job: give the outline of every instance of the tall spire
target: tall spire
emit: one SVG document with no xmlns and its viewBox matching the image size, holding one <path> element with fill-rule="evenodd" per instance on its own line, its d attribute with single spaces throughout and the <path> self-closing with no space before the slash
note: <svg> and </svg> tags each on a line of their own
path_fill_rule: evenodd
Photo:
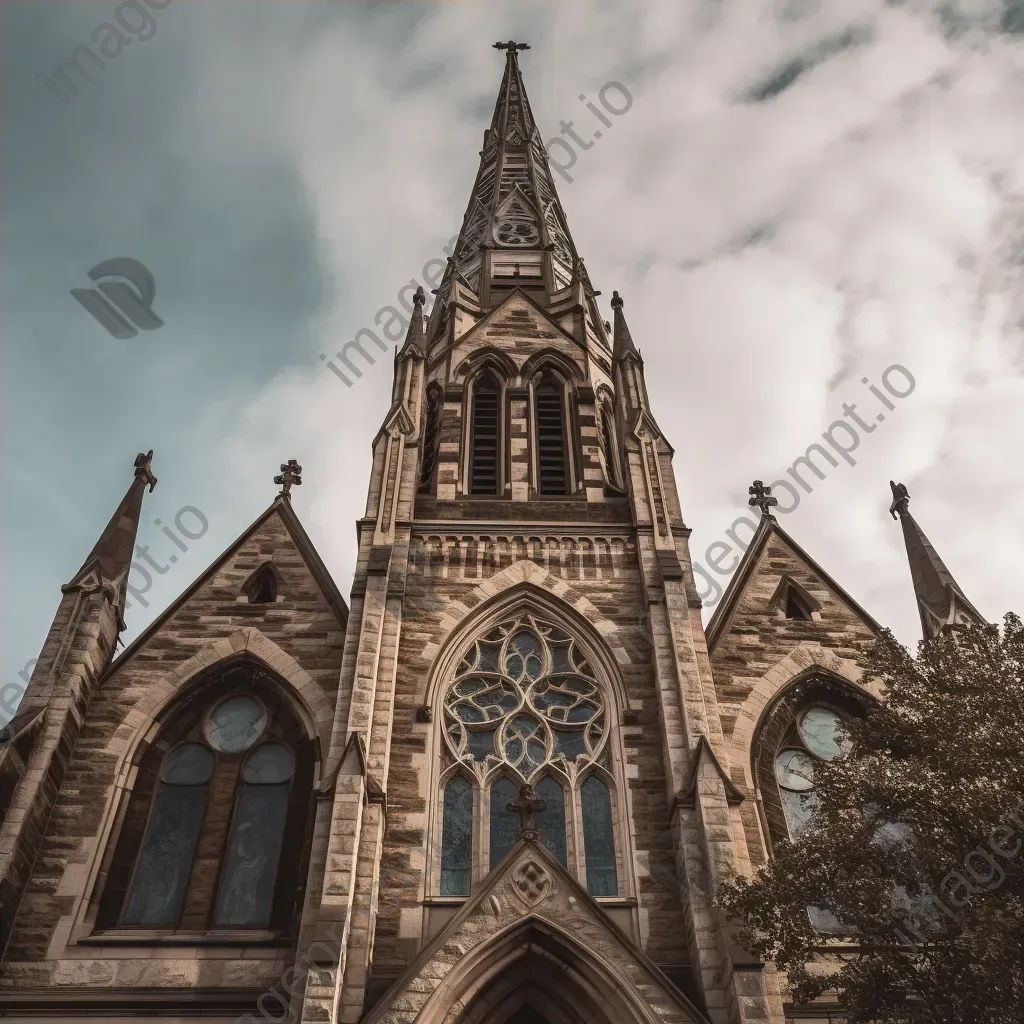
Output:
<svg viewBox="0 0 1024 1024">
<path fill-rule="evenodd" d="M 455 250 L 438 293 L 443 299 L 449 292 L 456 277 L 486 308 L 494 305 L 515 286 L 528 291 L 540 302 L 547 303 L 571 287 L 580 262 L 557 194 L 540 133 L 528 100 L 518 62 L 519 53 L 529 45 L 511 41 L 493 45 L 507 54 L 504 74 L 490 126 L 485 132 L 478 172 Z"/>
<path fill-rule="evenodd" d="M 972 623 L 983 624 L 985 620 L 969 601 L 914 518 L 909 511 L 909 493 L 905 485 L 890 481 L 893 498 L 889 511 L 894 519 L 898 516 L 901 521 L 924 638 L 929 640 L 945 626 L 958 623 Z"/>
<path fill-rule="evenodd" d="M 128 572 L 132 560 L 142 508 L 143 496 L 148 485 L 150 492 L 155 488 L 157 480 L 152 471 L 153 450 L 146 453 L 139 453 L 135 459 L 133 482 L 87 558 L 80 569 L 64 589 L 68 590 L 78 585 L 95 569 L 98 573 L 102 584 L 112 583 Z"/>
</svg>

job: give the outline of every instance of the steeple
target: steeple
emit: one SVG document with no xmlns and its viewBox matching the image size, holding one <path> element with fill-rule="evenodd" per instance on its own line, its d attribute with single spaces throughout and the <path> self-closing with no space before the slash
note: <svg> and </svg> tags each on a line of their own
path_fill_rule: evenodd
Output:
<svg viewBox="0 0 1024 1024">
<path fill-rule="evenodd" d="M 152 472 L 152 449 L 147 454 L 139 453 L 135 459 L 134 478 L 127 492 L 84 563 L 72 579 L 63 589 L 66 591 L 78 586 L 95 570 L 98 574 L 97 582 L 102 585 L 116 581 L 126 574 L 132 560 L 142 507 L 143 497 L 148 484 L 150 492 L 156 487 L 157 479 Z"/>
<path fill-rule="evenodd" d="M 945 626 L 958 623 L 972 623 L 983 624 L 985 620 L 969 601 L 914 518 L 909 511 L 909 493 L 905 485 L 890 481 L 893 498 L 889 511 L 894 519 L 900 517 L 925 640 L 932 638 Z"/>
<path fill-rule="evenodd" d="M 450 297 L 457 280 L 459 299 L 468 298 L 483 310 L 492 308 L 518 287 L 546 308 L 580 302 L 575 285 L 583 281 L 585 307 L 593 324 L 601 325 L 594 292 L 581 266 L 555 187 L 541 136 L 529 103 L 518 62 L 519 53 L 529 45 L 511 41 L 493 45 L 507 54 L 504 74 L 489 129 L 485 130 L 479 168 L 454 253 L 437 294 L 442 304 Z"/>
</svg>

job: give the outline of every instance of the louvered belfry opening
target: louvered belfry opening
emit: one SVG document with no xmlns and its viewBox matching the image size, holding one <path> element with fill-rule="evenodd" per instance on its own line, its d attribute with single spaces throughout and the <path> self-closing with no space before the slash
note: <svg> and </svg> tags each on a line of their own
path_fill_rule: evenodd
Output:
<svg viewBox="0 0 1024 1024">
<path fill-rule="evenodd" d="M 563 495 L 567 493 L 568 476 L 565 437 L 565 423 L 563 393 L 557 382 L 547 376 L 535 388 L 536 421 L 539 480 L 538 490 L 541 495 Z"/>
<path fill-rule="evenodd" d="M 786 608 L 785 614 L 787 619 L 803 620 L 810 621 L 812 617 L 810 610 L 795 588 L 791 586 L 787 591 Z"/>
<path fill-rule="evenodd" d="M 471 432 L 470 475 L 470 493 L 474 495 L 498 495 L 498 487 L 500 462 L 500 384 L 491 371 L 486 371 L 477 378 L 474 387 Z"/>
</svg>

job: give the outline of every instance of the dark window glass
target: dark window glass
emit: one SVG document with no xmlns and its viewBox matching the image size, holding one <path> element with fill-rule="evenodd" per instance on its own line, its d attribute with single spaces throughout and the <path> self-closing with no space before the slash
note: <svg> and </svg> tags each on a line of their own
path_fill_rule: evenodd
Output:
<svg viewBox="0 0 1024 1024">
<path fill-rule="evenodd" d="M 545 777 L 536 786 L 537 795 L 546 802 L 545 810 L 538 814 L 537 821 L 542 840 L 547 848 L 563 865 L 567 866 L 566 834 L 564 792 L 561 785 L 552 777 Z"/>
<path fill-rule="evenodd" d="M 470 492 L 475 495 L 493 495 L 499 493 L 498 489 L 500 465 L 500 417 L 499 413 L 500 389 L 497 379 L 488 371 L 480 375 L 474 383 L 472 413 L 470 467 Z"/>
<path fill-rule="evenodd" d="M 610 485 L 616 486 L 618 482 L 618 476 L 614 459 L 615 454 L 613 446 L 611 426 L 611 415 L 607 406 L 603 406 L 600 415 L 600 435 L 602 450 L 604 455 L 607 478 Z"/>
<path fill-rule="evenodd" d="M 435 390 L 430 390 L 427 395 L 426 409 L 420 482 L 420 491 L 429 491 L 432 485 L 437 458 L 440 431 L 442 402 L 439 393 Z"/>
<path fill-rule="evenodd" d="M 549 379 L 545 379 L 535 390 L 537 442 L 539 477 L 539 494 L 567 494 L 567 473 L 564 428 L 563 394 L 560 387 Z"/>
<path fill-rule="evenodd" d="M 617 896 L 618 890 L 610 793 L 607 784 L 595 775 L 591 775 L 583 784 L 581 790 L 587 889 L 592 896 Z"/>
<path fill-rule="evenodd" d="M 273 570 L 265 566 L 257 574 L 249 586 L 248 595 L 250 604 L 275 603 L 277 594 L 277 579 Z"/>
<path fill-rule="evenodd" d="M 493 784 L 490 795 L 490 866 L 492 870 L 505 857 L 515 844 L 519 820 L 518 815 L 508 810 L 506 806 L 518 796 L 518 789 L 510 779 L 502 778 Z"/>
<path fill-rule="evenodd" d="M 786 609 L 785 614 L 787 618 L 801 620 L 811 620 L 812 616 L 810 611 L 805 602 L 799 594 L 793 587 L 789 587 L 787 592 Z"/>
<path fill-rule="evenodd" d="M 271 743 L 255 748 L 243 765 L 226 860 L 219 887 L 214 922 L 218 926 L 267 926 L 272 908 L 278 861 L 281 848 L 288 802 L 289 784 L 292 772 L 292 757 L 290 751 L 280 744 Z"/>
<path fill-rule="evenodd" d="M 441 895 L 464 896 L 470 893 L 472 852 L 472 787 L 469 781 L 462 776 L 456 776 L 446 786 L 444 796 L 441 866 Z"/>
<path fill-rule="evenodd" d="M 207 785 L 214 769 L 214 754 L 201 743 L 185 743 L 173 750 L 162 763 L 160 788 L 155 800 L 133 880 L 123 922 L 130 925 L 172 926 L 177 924 L 206 805 Z"/>
</svg>

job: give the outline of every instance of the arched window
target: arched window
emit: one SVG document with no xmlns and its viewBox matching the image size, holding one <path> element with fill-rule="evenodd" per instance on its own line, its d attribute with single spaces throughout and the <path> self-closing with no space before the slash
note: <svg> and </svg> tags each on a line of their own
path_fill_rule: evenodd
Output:
<svg viewBox="0 0 1024 1024">
<path fill-rule="evenodd" d="M 617 446 L 615 440 L 614 417 L 610 403 L 606 400 L 601 403 L 598 416 L 598 421 L 600 440 L 600 445 L 606 481 L 609 486 L 617 489 L 621 487 L 621 479 L 619 471 Z"/>
<path fill-rule="evenodd" d="M 278 583 L 276 574 L 270 565 L 264 565 L 257 571 L 248 584 L 246 591 L 250 604 L 275 603 L 277 597 Z"/>
<path fill-rule="evenodd" d="M 790 836 L 795 838 L 806 829 L 812 818 L 817 805 L 814 783 L 815 764 L 843 756 L 850 748 L 842 729 L 842 717 L 832 708 L 815 703 L 801 713 L 776 758 L 775 769 L 782 804 Z"/>
<path fill-rule="evenodd" d="M 116 927 L 200 931 L 210 928 L 245 928 L 288 932 L 295 924 L 296 897 L 302 865 L 307 853 L 314 763 L 312 746 L 297 716 L 270 674 L 248 662 L 234 663 L 191 692 L 163 726 L 154 744 L 142 754 L 97 913 L 97 929 L 108 930 Z"/>
<path fill-rule="evenodd" d="M 484 370 L 473 383 L 470 434 L 470 452 L 469 465 L 470 493 L 474 495 L 493 495 L 501 493 L 499 486 L 501 475 L 501 418 L 500 413 L 501 385 L 492 370 Z"/>
<path fill-rule="evenodd" d="M 582 876 L 585 862 L 586 884 L 596 896 L 618 896 L 612 797 L 606 769 L 608 736 L 605 696 L 581 647 L 568 632 L 532 614 L 523 614 L 502 623 L 474 642 L 459 666 L 444 696 L 441 727 L 449 763 L 461 762 L 478 780 L 487 814 L 485 836 L 471 836 L 449 824 L 452 781 L 444 789 L 441 828 L 440 893 L 452 896 L 452 864 L 463 863 L 467 844 L 485 872 L 496 867 L 516 843 L 520 816 L 508 810 L 524 782 L 530 782 L 546 806 L 535 816 L 541 839 L 557 860 Z"/>
<path fill-rule="evenodd" d="M 534 390 L 538 491 L 542 495 L 563 495 L 568 493 L 569 475 L 563 388 L 550 373 L 545 373 Z"/>
<path fill-rule="evenodd" d="M 473 797 L 471 784 L 463 775 L 456 775 L 447 784 L 444 791 L 441 875 L 441 895 L 463 896 L 469 894 L 471 880 L 472 858 L 472 807 Z"/>
<path fill-rule="evenodd" d="M 436 388 L 432 388 L 427 392 L 420 483 L 420 492 L 429 492 L 432 488 L 438 453 L 443 402 L 440 394 Z"/>
<path fill-rule="evenodd" d="M 612 815 L 610 794 L 606 782 L 595 775 L 590 775 L 582 786 L 583 829 L 586 858 L 586 879 L 588 891 L 595 896 L 616 896 L 618 887 L 614 847 L 612 840 Z"/>
</svg>

